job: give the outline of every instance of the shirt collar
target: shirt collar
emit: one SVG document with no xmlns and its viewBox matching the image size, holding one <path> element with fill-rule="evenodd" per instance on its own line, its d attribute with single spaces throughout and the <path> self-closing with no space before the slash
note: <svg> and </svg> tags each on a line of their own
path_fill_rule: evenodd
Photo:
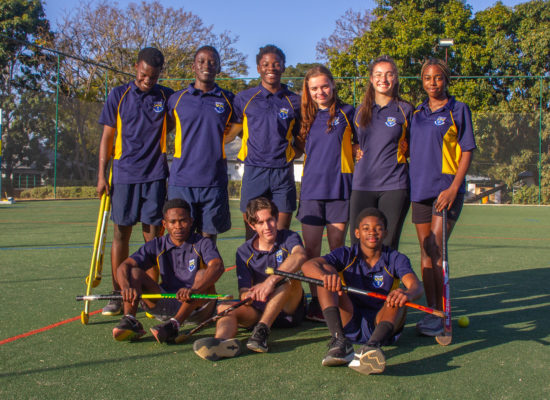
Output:
<svg viewBox="0 0 550 400">
<path fill-rule="evenodd" d="M 207 92 L 204 92 L 200 90 L 195 88 L 194 83 L 190 83 L 188 87 L 188 90 L 190 94 L 195 95 L 200 95 L 205 96 L 203 95 L 221 96 L 221 89 L 216 83 L 213 89 Z"/>
<path fill-rule="evenodd" d="M 175 248 L 182 249 L 186 249 L 190 246 L 197 242 L 197 238 L 195 233 L 191 233 L 187 240 L 180 246 L 176 246 L 172 241 L 169 234 L 167 234 L 163 237 L 165 241 L 165 247 L 166 251 L 169 251 Z"/>
<path fill-rule="evenodd" d="M 371 268 L 367 267 L 360 249 L 360 245 L 361 244 L 357 243 L 352 246 L 354 256 L 357 257 L 358 262 L 365 264 L 365 268 L 367 269 L 369 273 L 382 271 L 384 267 L 388 266 L 389 254 L 390 249 L 387 246 L 383 245 L 380 257 L 376 264 Z"/>
<path fill-rule="evenodd" d="M 259 88 L 262 95 L 266 98 L 270 96 L 276 96 L 280 98 L 281 98 L 288 95 L 290 93 L 286 84 L 281 84 L 281 89 L 280 89 L 275 93 L 273 93 L 268 90 L 260 83 Z"/>
<path fill-rule="evenodd" d="M 395 111 L 398 110 L 398 104 L 393 99 L 384 106 L 380 106 L 374 102 L 372 107 L 373 107 L 374 110 L 379 111 L 380 111 L 387 108 L 387 109 Z"/>
<path fill-rule="evenodd" d="M 247 244 L 251 252 L 254 256 L 256 258 L 259 256 L 267 254 L 271 254 L 277 250 L 278 250 L 280 246 L 279 244 L 281 241 L 281 236 L 282 232 L 278 229 L 276 239 L 271 250 L 267 251 L 259 250 L 255 249 L 253 245 L 254 240 L 259 236 L 256 232 L 254 235 L 251 239 L 247 240 Z"/>
<path fill-rule="evenodd" d="M 443 107 L 436 111 L 437 112 L 444 112 L 453 109 L 454 105 L 456 101 L 454 96 L 449 96 L 449 100 Z M 424 109 L 427 113 L 431 114 L 432 112 L 429 106 L 429 100 L 427 97 L 419 107 L 420 109 Z"/>
</svg>

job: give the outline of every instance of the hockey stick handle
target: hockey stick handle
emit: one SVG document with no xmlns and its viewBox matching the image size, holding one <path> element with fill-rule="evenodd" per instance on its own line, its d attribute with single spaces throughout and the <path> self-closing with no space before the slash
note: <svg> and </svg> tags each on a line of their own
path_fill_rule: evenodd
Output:
<svg viewBox="0 0 550 400">
<path fill-rule="evenodd" d="M 318 279 L 308 277 L 284 271 L 276 270 L 272 268 L 267 268 L 265 272 L 269 275 L 273 274 L 310 283 L 319 286 L 324 286 L 323 281 Z M 379 293 L 364 290 L 348 286 L 342 286 L 342 290 L 346 292 L 358 294 L 380 299 L 382 300 L 386 300 L 387 296 Z M 417 304 L 416 303 L 406 302 L 404 306 L 417 309 L 424 312 L 435 315 L 441 318 L 445 318 L 445 314 L 442 311 L 433 309 L 428 307 Z"/>
<path fill-rule="evenodd" d="M 99 294 L 97 295 L 90 295 L 76 296 L 76 301 L 84 301 L 107 300 L 122 300 L 122 295 L 118 294 Z M 228 300 L 233 299 L 233 295 L 223 294 L 191 294 L 191 299 L 211 299 Z M 158 299 L 177 298 L 177 293 L 160 293 L 158 294 L 143 294 L 139 297 L 142 299 Z"/>
</svg>

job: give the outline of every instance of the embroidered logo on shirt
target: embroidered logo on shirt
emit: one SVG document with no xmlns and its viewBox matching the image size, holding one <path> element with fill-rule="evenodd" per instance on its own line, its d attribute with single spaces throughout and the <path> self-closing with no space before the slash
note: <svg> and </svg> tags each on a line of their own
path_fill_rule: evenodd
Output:
<svg viewBox="0 0 550 400">
<path fill-rule="evenodd" d="M 340 122 L 340 121 L 339 117 L 337 117 L 333 120 L 332 125 L 334 127 L 336 127 Z"/>
<path fill-rule="evenodd" d="M 153 102 L 153 110 L 157 113 L 159 113 L 163 111 L 164 110 L 164 106 L 163 101 Z"/>
<path fill-rule="evenodd" d="M 373 278 L 373 283 L 374 287 L 378 288 L 382 287 L 383 283 L 383 274 L 375 274 Z"/>
<path fill-rule="evenodd" d="M 218 113 L 223 113 L 225 109 L 224 104 L 225 103 L 220 102 L 216 102 L 215 105 L 215 111 Z"/>
<path fill-rule="evenodd" d="M 195 270 L 196 266 L 196 264 L 195 259 L 191 259 L 189 262 L 189 271 L 191 272 Z"/>
<path fill-rule="evenodd" d="M 281 108 L 279 112 L 279 117 L 284 120 L 288 118 L 288 115 L 289 109 L 285 108 Z"/>
<path fill-rule="evenodd" d="M 283 262 L 283 254 L 282 250 L 278 250 L 276 253 L 276 260 L 278 264 L 279 262 L 279 264 Z"/>
<path fill-rule="evenodd" d="M 386 126 L 391 127 L 395 126 L 396 124 L 396 118 L 394 117 L 387 117 L 387 119 L 385 123 Z"/>
<path fill-rule="evenodd" d="M 447 118 L 445 117 L 438 117 L 434 122 L 434 123 L 436 126 L 440 126 L 444 124 Z"/>
</svg>

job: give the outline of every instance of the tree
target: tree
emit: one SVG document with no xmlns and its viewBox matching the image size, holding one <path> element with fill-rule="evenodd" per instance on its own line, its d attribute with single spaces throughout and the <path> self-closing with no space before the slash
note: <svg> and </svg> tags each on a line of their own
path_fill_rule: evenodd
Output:
<svg viewBox="0 0 550 400">
<path fill-rule="evenodd" d="M 470 6 L 459 0 L 377 0 L 373 14 L 376 18 L 367 30 L 343 50 L 329 52 L 329 65 L 336 76 L 366 76 L 369 62 L 380 55 L 388 54 L 396 60 L 401 76 L 418 77 L 423 60 L 428 57 L 444 58 L 444 49 L 437 46 L 438 38 L 451 37 L 456 44 L 449 49 L 449 66 L 454 76 L 484 76 L 484 79 L 453 79 L 450 92 L 469 105 L 473 112 L 473 120 L 478 148 L 470 172 L 491 177 L 495 180 L 511 183 L 523 170 L 530 170 L 538 176 L 539 158 L 539 122 L 541 85 L 544 85 L 542 104 L 544 113 L 543 122 L 547 121 L 550 102 L 547 79 L 550 67 L 549 39 L 547 33 L 550 29 L 550 1 L 534 0 L 509 8 L 498 2 L 492 7 L 473 15 Z M 401 79 L 401 94 L 414 104 L 419 104 L 425 96 L 418 79 Z M 543 123 L 543 149 L 547 149 L 550 136 L 547 123 Z M 339 94 L 350 103 L 354 94 L 349 84 Z M 355 79 L 358 86 L 355 93 L 361 93 L 367 80 Z M 542 181 L 550 181 L 544 174 L 549 169 L 542 167 Z M 527 77 L 511 79 L 507 75 Z"/>
<path fill-rule="evenodd" d="M 340 18 L 336 20 L 336 28 L 332 34 L 327 38 L 323 38 L 316 46 L 317 58 L 322 61 L 327 61 L 330 55 L 336 53 L 346 51 L 353 42 L 354 39 L 363 35 L 368 30 L 373 19 L 373 17 L 369 10 L 364 10 L 363 13 L 354 11 L 349 8 Z"/>
<path fill-rule="evenodd" d="M 52 124 L 46 113 L 39 117 L 48 105 L 43 101 L 45 96 L 40 91 L 46 86 L 51 78 L 50 67 L 52 60 L 42 54 L 34 47 L 25 43 L 36 41 L 44 44 L 51 42 L 51 35 L 41 2 L 37 0 L 3 0 L 0 12 L 0 27 L 2 31 L 0 45 L 0 107 L 3 113 L 2 136 L 2 159 L 4 166 L 3 171 L 9 179 L 6 183 L 9 191 L 11 184 L 10 179 L 17 162 L 38 167 L 46 162 L 40 140 L 41 136 L 51 134 Z"/>
<path fill-rule="evenodd" d="M 82 3 L 79 8 L 64 17 L 56 37 L 56 48 L 68 54 L 95 61 L 95 64 L 64 57 L 61 66 L 61 84 L 64 112 L 60 119 L 59 149 L 64 156 L 64 163 L 60 167 L 66 169 L 68 180 L 87 182 L 95 180 L 99 136 L 97 122 L 106 90 L 106 84 L 110 88 L 133 79 L 135 62 L 140 49 L 150 46 L 160 49 L 165 57 L 165 67 L 160 83 L 178 90 L 189 83 L 181 80 L 194 78 L 191 67 L 195 51 L 200 47 L 207 44 L 215 46 L 220 54 L 223 72 L 220 77 L 227 77 L 246 73 L 245 56 L 236 50 L 234 45 L 238 38 L 229 32 L 215 33 L 212 26 L 206 26 L 199 17 L 182 9 L 166 8 L 158 1 L 130 4 L 124 9 L 119 9 L 116 4 L 103 0 L 99 2 L 90 1 Z M 223 81 L 222 86 L 231 89 L 240 86 L 238 82 Z M 120 73 L 109 71 L 97 64 L 107 65 Z"/>
</svg>

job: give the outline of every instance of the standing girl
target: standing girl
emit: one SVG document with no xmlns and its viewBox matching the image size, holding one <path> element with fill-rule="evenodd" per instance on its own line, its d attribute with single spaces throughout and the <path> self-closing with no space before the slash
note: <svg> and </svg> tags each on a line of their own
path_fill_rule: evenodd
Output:
<svg viewBox="0 0 550 400">
<path fill-rule="evenodd" d="M 395 62 L 389 56 L 381 56 L 373 61 L 369 68 L 369 83 L 363 100 L 355 115 L 354 122 L 360 147 L 359 155 L 362 155 L 356 166 L 353 178 L 352 191 L 350 203 L 350 239 L 352 244 L 357 242 L 355 235 L 355 219 L 363 209 L 371 207 L 378 208 L 387 218 L 387 235 L 383 244 L 397 251 L 403 224 L 410 205 L 408 167 L 406 155 L 408 145 L 409 129 L 413 106 L 401 99 L 398 94 L 399 90 L 398 71 Z"/>
<path fill-rule="evenodd" d="M 429 59 L 423 65 L 421 71 L 422 86 L 429 97 L 416 109 L 411 122 L 410 167 L 412 211 L 412 220 L 415 225 L 421 250 L 421 271 L 428 306 L 439 310 L 443 309 L 442 299 L 443 287 L 441 250 L 442 246 L 442 210 L 447 208 L 447 231 L 449 237 L 463 207 L 465 188 L 465 177 L 472 159 L 472 152 L 476 147 L 472 127 L 471 112 L 468 106 L 448 94 L 447 88 L 450 82 L 450 72 L 446 64 L 438 59 Z M 428 336 L 439 336 L 443 331 L 443 319 L 430 316 L 421 320 L 417 325 L 418 332 Z"/>
<path fill-rule="evenodd" d="M 321 252 L 322 236 L 326 225 L 329 247 L 331 251 L 344 245 L 349 209 L 352 175 L 354 167 L 352 151 L 353 123 L 354 108 L 341 102 L 338 98 L 332 74 L 326 67 L 319 65 L 310 69 L 305 76 L 301 103 L 302 119 L 299 140 L 304 147 L 305 157 L 299 208 L 297 217 L 302 223 L 302 234 L 308 258 L 319 257 Z M 311 287 L 313 297 L 307 315 L 307 319 L 324 320 L 317 298 L 315 287 Z"/>
</svg>

